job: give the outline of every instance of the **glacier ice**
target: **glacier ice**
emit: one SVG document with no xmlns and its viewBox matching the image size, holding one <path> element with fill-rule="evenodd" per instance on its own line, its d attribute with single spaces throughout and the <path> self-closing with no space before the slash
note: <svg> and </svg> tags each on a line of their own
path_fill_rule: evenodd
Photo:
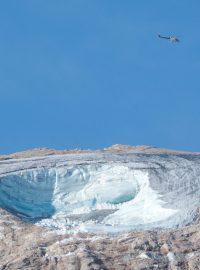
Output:
<svg viewBox="0 0 200 270">
<path fill-rule="evenodd" d="M 199 158 L 190 156 L 186 157 L 173 155 L 118 154 L 112 155 L 99 154 L 93 155 L 86 154 L 82 155 L 68 155 L 40 158 L 8 161 L 0 162 L 0 206 L 20 217 L 27 222 L 35 223 L 41 226 L 62 230 L 77 229 L 89 231 L 109 232 L 126 231 L 134 229 L 149 229 L 157 227 L 162 227 L 166 228 L 183 226 L 191 222 L 195 215 L 195 211 L 200 201 L 200 173 Z"/>
</svg>

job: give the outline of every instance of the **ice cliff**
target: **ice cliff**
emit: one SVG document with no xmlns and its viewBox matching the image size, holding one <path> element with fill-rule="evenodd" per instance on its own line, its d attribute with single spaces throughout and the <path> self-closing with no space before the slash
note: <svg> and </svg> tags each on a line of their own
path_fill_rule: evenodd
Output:
<svg viewBox="0 0 200 270">
<path fill-rule="evenodd" d="M 18 216 L 25 221 L 58 230 L 77 230 L 101 232 L 113 232 L 159 228 L 171 228 L 185 226 L 194 220 L 197 207 L 200 205 L 200 156 L 191 154 L 157 153 L 113 152 L 100 151 L 92 153 L 76 153 L 38 157 L 4 160 L 0 161 L 0 207 L 5 209 Z"/>
</svg>

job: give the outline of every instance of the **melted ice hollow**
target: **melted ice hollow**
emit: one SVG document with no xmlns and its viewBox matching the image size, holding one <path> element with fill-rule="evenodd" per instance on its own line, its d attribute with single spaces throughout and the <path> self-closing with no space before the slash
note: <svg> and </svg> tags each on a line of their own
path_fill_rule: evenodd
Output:
<svg viewBox="0 0 200 270">
<path fill-rule="evenodd" d="M 58 168 L 42 169 L 38 169 L 21 172 L 6 176 L 0 178 L 0 206 L 11 211 L 26 220 L 44 226 L 60 229 L 65 229 L 73 227 L 78 227 L 84 230 L 110 230 L 110 226 L 114 226 L 116 230 L 124 230 L 137 227 L 142 228 L 151 227 L 167 219 L 175 214 L 177 210 L 166 208 L 165 203 L 157 192 L 150 187 L 148 172 L 140 170 L 134 170 L 123 165 L 87 165 Z"/>
</svg>

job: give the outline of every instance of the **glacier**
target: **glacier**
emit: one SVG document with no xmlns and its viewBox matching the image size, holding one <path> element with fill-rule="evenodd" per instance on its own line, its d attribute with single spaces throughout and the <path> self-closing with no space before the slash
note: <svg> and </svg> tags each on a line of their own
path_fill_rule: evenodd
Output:
<svg viewBox="0 0 200 270">
<path fill-rule="evenodd" d="M 77 154 L 55 155 L 44 157 L 25 158 L 0 161 L 0 207 L 19 217 L 26 222 L 32 223 L 52 229 L 65 232 L 78 230 L 105 233 L 135 230 L 147 230 L 155 228 L 175 228 L 188 225 L 194 220 L 197 208 L 200 202 L 200 157 L 196 155 L 119 153 L 107 153 L 103 152 Z"/>
</svg>

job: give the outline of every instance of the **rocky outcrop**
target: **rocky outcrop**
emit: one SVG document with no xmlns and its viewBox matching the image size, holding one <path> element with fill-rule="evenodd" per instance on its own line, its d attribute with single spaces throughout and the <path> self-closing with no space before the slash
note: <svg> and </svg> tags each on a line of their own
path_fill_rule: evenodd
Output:
<svg viewBox="0 0 200 270">
<path fill-rule="evenodd" d="M 180 151 L 149 146 L 143 145 L 135 146 L 119 144 L 116 144 L 102 150 L 76 149 L 70 150 L 72 149 L 60 150 L 45 148 L 37 148 L 14 153 L 15 154 L 4 155 L 0 155 L 0 160 L 17 159 L 23 158 L 42 157 L 54 155 L 58 155 L 73 154 L 101 152 L 110 153 L 130 152 L 134 153 L 161 154 L 176 154 L 183 155 L 187 154 L 200 155 L 200 153 L 198 152 L 194 152 Z"/>
<path fill-rule="evenodd" d="M 136 232 L 121 234 L 114 237 L 103 235 L 99 236 L 92 234 L 85 233 L 67 234 L 60 235 L 35 225 L 25 224 L 4 210 L 0 210 L 0 270 L 28 269 L 33 269 L 84 270 L 88 269 L 103 270 L 110 269 L 108 270 L 171 269 L 178 269 L 182 270 L 187 269 L 200 269 L 200 224 L 192 225 L 178 230 L 158 231 Z"/>
</svg>

